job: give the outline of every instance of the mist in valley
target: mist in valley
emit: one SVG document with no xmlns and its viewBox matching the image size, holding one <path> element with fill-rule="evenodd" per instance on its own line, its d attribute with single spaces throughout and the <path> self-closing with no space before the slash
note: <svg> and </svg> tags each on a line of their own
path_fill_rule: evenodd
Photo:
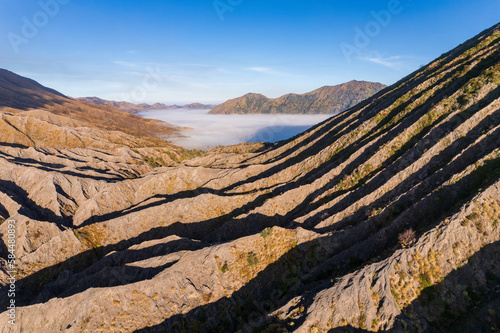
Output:
<svg viewBox="0 0 500 333">
<path fill-rule="evenodd" d="M 305 115 L 275 114 L 261 114 L 241 115 L 237 114 L 223 115 L 208 114 L 209 110 L 181 110 L 158 110 L 143 112 L 138 115 L 151 119 L 158 119 L 182 127 L 188 127 L 192 129 L 182 131 L 180 136 L 168 139 L 173 143 L 188 149 L 210 149 L 220 145 L 230 145 L 248 142 L 275 142 L 288 139 L 329 118 L 333 114 Z"/>
</svg>

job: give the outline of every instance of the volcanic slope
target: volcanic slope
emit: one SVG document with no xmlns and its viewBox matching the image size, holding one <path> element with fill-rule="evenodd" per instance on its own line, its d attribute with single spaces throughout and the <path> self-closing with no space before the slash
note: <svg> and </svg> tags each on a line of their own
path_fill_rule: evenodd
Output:
<svg viewBox="0 0 500 333">
<path fill-rule="evenodd" d="M 68 127 L 89 127 L 94 130 L 119 131 L 132 135 L 149 137 L 153 135 L 165 137 L 178 134 L 178 130 L 171 124 L 154 120 L 150 120 L 128 113 L 110 105 L 100 105 L 76 100 L 44 86 L 35 81 L 0 68 L 0 129 L 11 136 L 15 136 L 10 133 L 24 134 L 29 137 L 27 131 L 34 127 L 47 127 L 47 120 L 52 125 Z M 51 137 L 45 140 L 38 140 L 37 144 L 49 145 L 55 140 Z M 11 121 L 5 117 L 9 117 L 22 126 L 12 125 Z M 151 145 L 158 145 L 158 141 L 151 139 Z M 26 137 L 22 143 L 26 144 Z M 81 147 L 86 146 L 81 143 Z M 65 136 L 66 132 L 61 134 Z"/>
<path fill-rule="evenodd" d="M 253 152 L 247 146 L 218 148 L 204 156 L 170 167 L 161 167 L 127 176 L 119 170 L 130 168 L 122 152 L 103 154 L 81 148 L 76 150 L 29 148 L 0 145 L 0 215 L 16 220 L 17 264 L 16 326 L 8 325 L 6 311 L 0 315 L 2 332 L 236 332 L 343 332 L 347 331 L 476 332 L 500 330 L 500 242 L 500 25 L 496 25 L 369 99 L 291 139 Z M 2 260 L 1 295 L 7 294 L 7 263 Z M 417 234 L 400 245 L 398 236 L 411 229 Z M 0 224 L 2 238 L 7 245 L 7 222 Z M 0 249 L 6 258 L 6 244 Z M 2 298 L 3 310 L 8 299 Z"/>
</svg>

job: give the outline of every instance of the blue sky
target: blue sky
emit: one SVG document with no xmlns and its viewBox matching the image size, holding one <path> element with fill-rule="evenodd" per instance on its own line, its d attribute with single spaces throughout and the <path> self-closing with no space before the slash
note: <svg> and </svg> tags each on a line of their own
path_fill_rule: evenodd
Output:
<svg viewBox="0 0 500 333">
<path fill-rule="evenodd" d="M 354 79 L 391 84 L 469 38 L 497 23 L 500 16 L 500 0 L 464 0 L 434 1 L 426 0 L 347 1 L 307 0 L 181 0 L 177 1 L 77 0 L 46 0 L 36 1 L 0 0 L 0 67 L 29 77 L 72 97 L 95 96 L 107 99 L 147 102 L 184 103 L 193 102 L 216 103 L 251 92 L 262 93 L 272 98 L 289 92 L 304 93 L 326 85 L 334 85 Z"/>
</svg>

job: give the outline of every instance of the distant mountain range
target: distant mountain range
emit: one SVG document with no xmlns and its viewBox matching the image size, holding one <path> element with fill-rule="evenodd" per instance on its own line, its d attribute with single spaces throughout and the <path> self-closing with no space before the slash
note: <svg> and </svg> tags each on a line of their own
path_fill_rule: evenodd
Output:
<svg viewBox="0 0 500 333">
<path fill-rule="evenodd" d="M 279 113 L 294 114 L 334 114 L 344 111 L 375 94 L 387 86 L 378 83 L 354 80 L 343 84 L 332 86 L 326 86 L 305 94 L 288 94 L 275 99 L 271 99 L 261 94 L 250 93 L 238 98 L 232 99 L 224 103 L 217 106 L 210 111 L 211 114 L 252 114 L 256 113 L 269 114 Z"/>
<path fill-rule="evenodd" d="M 195 103 L 189 104 L 183 106 L 173 105 L 169 106 L 165 104 L 161 103 L 156 103 L 151 105 L 144 103 L 136 104 L 128 102 L 122 101 L 118 101 L 106 100 L 96 97 L 82 97 L 75 100 L 101 105 L 111 105 L 116 107 L 124 111 L 131 113 L 138 113 L 153 110 L 181 109 L 211 109 L 215 107 L 215 105 L 208 105 L 199 103 Z"/>
</svg>

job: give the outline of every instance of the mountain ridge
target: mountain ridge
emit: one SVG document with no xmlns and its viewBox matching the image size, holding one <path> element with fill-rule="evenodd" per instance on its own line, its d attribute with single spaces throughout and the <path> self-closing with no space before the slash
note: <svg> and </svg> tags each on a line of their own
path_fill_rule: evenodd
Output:
<svg viewBox="0 0 500 333">
<path fill-rule="evenodd" d="M 106 100 L 96 97 L 80 97 L 75 100 L 96 104 L 101 105 L 111 105 L 116 107 L 124 111 L 131 113 L 137 113 L 144 112 L 152 110 L 159 110 L 182 109 L 212 109 L 215 105 L 204 104 L 200 103 L 195 103 L 187 104 L 182 106 L 174 105 L 168 105 L 161 103 L 156 103 L 151 105 L 144 103 L 136 104 L 128 102 L 122 101 L 118 101 Z"/>
<path fill-rule="evenodd" d="M 306 114 L 329 113 L 333 114 L 344 111 L 365 99 L 370 97 L 387 86 L 379 83 L 352 80 L 346 83 L 334 86 L 324 86 L 307 93 L 299 94 L 290 93 L 274 99 L 269 98 L 261 94 L 253 93 L 249 93 L 241 97 L 229 100 L 217 106 L 210 111 L 211 114 L 224 114 L 275 113 Z"/>
</svg>

